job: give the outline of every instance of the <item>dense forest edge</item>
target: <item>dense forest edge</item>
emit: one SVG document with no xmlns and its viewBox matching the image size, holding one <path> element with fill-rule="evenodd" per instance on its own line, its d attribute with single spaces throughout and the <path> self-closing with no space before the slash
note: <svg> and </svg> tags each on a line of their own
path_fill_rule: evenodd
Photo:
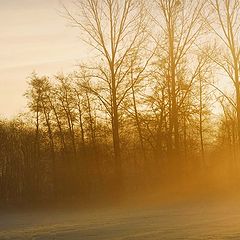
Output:
<svg viewBox="0 0 240 240">
<path fill-rule="evenodd" d="M 68 73 L 58 73 L 52 76 L 42 75 L 34 72 L 27 77 L 28 87 L 24 95 L 27 100 L 28 110 L 12 120 L 0 119 L 0 206 L 47 204 L 59 202 L 75 201 L 81 203 L 119 201 L 129 195 L 144 196 L 156 192 L 159 200 L 164 199 L 167 195 L 175 197 L 173 192 L 189 195 L 236 193 L 240 183 L 240 45 L 240 5 L 238 0 L 202 0 L 198 1 L 182 0 L 155 0 L 151 7 L 146 1 L 134 0 L 80 0 L 70 6 L 62 6 L 62 14 L 71 25 L 79 29 L 81 41 L 90 47 L 94 56 Z"/>
</svg>

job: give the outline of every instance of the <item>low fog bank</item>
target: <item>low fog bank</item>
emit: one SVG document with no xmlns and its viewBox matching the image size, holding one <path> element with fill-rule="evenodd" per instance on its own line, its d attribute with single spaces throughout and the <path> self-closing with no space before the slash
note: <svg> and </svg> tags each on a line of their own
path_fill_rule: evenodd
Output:
<svg viewBox="0 0 240 240">
<path fill-rule="evenodd" d="M 10 211 L 1 212 L 0 217 L 0 239 L 5 240 L 45 240 L 60 239 L 77 240 L 81 239 L 88 240 L 99 240 L 103 239 L 116 240 L 129 240 L 162 239 L 166 240 L 181 239 L 194 239 L 198 240 L 209 239 L 217 240 L 222 239 L 239 239 L 240 235 L 239 229 L 240 223 L 240 198 L 228 195 L 221 189 L 222 195 L 214 194 L 214 197 L 205 191 L 198 189 L 197 193 L 185 185 L 179 184 L 165 191 L 165 195 L 151 191 L 143 194 L 133 194 L 126 199 L 113 205 L 107 204 L 101 206 L 88 208 L 84 207 L 80 207 L 74 204 L 63 207 L 54 208 Z M 207 189 L 212 193 L 211 188 Z"/>
<path fill-rule="evenodd" d="M 173 167 L 167 171 L 158 169 L 150 173 L 146 172 L 142 177 L 131 176 L 120 179 L 114 179 L 106 188 L 99 184 L 99 189 L 92 190 L 86 195 L 78 194 L 74 196 L 68 196 L 53 198 L 39 199 L 38 201 L 13 203 L 6 204 L 0 208 L 0 212 L 24 212 L 53 210 L 60 211 L 77 210 L 81 212 L 102 209 L 113 209 L 135 207 L 143 208 L 147 207 L 162 207 L 186 204 L 216 203 L 225 205 L 232 201 L 237 207 L 240 200 L 240 171 L 238 167 L 229 166 L 229 159 L 219 157 L 217 166 L 214 162 L 201 168 L 192 168 L 179 171 L 179 167 Z"/>
<path fill-rule="evenodd" d="M 121 189 L 118 184 L 109 191 L 92 193 L 88 198 L 74 197 L 76 198 L 57 199 L 49 201 L 40 201 L 34 205 L 29 204 L 1 209 L 0 213 L 0 240 L 26 240 L 30 239 L 41 240 L 63 239 L 74 240 L 82 239 L 87 240 L 96 240 L 107 239 L 111 240 L 158 239 L 170 240 L 177 239 L 239 239 L 240 235 L 239 229 L 240 223 L 240 195 L 238 190 L 240 186 L 240 180 L 237 168 L 229 168 L 229 159 L 224 160 L 220 157 L 218 167 L 212 164 L 196 170 L 192 169 L 184 174 L 179 174 L 179 168 L 171 168 L 165 176 L 153 172 L 150 176 L 133 181 L 121 181 Z"/>
</svg>

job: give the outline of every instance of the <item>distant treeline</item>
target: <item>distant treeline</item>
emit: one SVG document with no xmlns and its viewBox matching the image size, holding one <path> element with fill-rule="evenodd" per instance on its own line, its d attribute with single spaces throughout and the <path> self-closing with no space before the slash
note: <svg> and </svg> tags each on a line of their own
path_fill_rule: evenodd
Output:
<svg viewBox="0 0 240 240">
<path fill-rule="evenodd" d="M 75 6 L 78 14 L 65 8 L 65 16 L 81 31 L 81 38 L 93 48 L 96 58 L 78 67 L 75 72 L 53 76 L 40 76 L 34 72 L 28 79 L 29 87 L 25 94 L 28 101 L 29 112 L 21 114 L 18 119 L 0 122 L 0 199 L 2 203 L 18 203 L 69 199 L 74 198 L 86 200 L 115 196 L 136 190 L 140 191 L 155 185 L 178 181 L 213 172 L 216 168 L 224 172 L 237 170 L 239 165 L 240 127 L 239 50 L 238 28 L 240 7 L 237 1 L 202 1 L 154 0 L 154 10 L 143 1 L 133 0 L 115 0 L 111 1 L 81 0 Z M 224 70 L 233 83 L 234 94 L 230 95 L 221 90 L 221 85 L 215 80 Z M 205 39 L 214 39 L 212 46 L 210 41 L 206 43 Z M 225 76 L 221 81 L 228 81 Z"/>
</svg>

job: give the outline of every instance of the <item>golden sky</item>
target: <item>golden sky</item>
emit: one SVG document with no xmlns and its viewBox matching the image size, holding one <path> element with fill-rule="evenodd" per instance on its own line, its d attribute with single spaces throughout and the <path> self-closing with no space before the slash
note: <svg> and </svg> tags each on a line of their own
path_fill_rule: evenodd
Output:
<svg viewBox="0 0 240 240">
<path fill-rule="evenodd" d="M 78 30 L 70 27 L 64 18 L 60 16 L 59 12 L 61 8 L 59 0 L 0 0 L 0 81 L 0 117 L 12 117 L 21 111 L 25 111 L 26 101 L 23 95 L 27 87 L 26 80 L 27 76 L 34 70 L 42 74 L 54 74 L 61 71 L 66 72 L 74 68 L 78 61 L 85 55 L 82 45 L 78 37 Z"/>
</svg>

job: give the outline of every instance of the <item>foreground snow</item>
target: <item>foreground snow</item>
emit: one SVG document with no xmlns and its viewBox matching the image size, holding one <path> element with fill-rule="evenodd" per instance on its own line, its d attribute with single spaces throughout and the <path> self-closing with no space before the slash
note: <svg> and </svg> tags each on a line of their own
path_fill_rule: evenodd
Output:
<svg viewBox="0 0 240 240">
<path fill-rule="evenodd" d="M 127 240 L 145 240 L 149 239 L 153 240 L 198 239 L 214 239 L 218 240 L 225 239 L 240 239 L 240 204 L 229 202 L 224 204 L 209 202 L 192 203 L 186 202 L 186 203 L 164 206 L 147 207 L 143 208 L 137 207 L 106 209 L 84 211 L 76 210 L 54 211 L 19 213 L 2 213 L 0 216 L 0 239 L 32 240 Z"/>
</svg>

